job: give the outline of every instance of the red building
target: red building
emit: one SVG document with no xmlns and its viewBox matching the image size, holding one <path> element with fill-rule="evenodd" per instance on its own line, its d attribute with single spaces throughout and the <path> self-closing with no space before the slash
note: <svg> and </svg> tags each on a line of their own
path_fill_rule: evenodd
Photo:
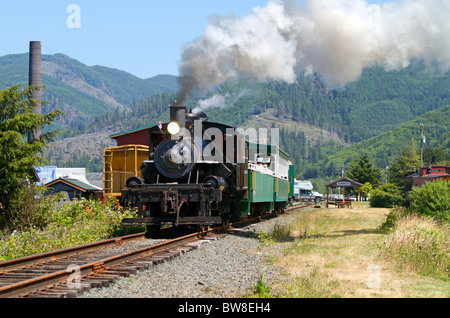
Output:
<svg viewBox="0 0 450 318">
<path fill-rule="evenodd" d="M 421 167 L 417 176 L 413 178 L 413 186 L 416 187 L 421 187 L 424 183 L 438 179 L 449 180 L 450 178 L 450 166 L 446 165 L 432 165 L 434 166 L 425 167 Z"/>
<path fill-rule="evenodd" d="M 130 145 L 138 145 L 149 146 L 149 132 L 150 128 L 154 127 L 154 125 L 152 126 L 146 127 L 119 133 L 110 136 L 111 138 L 116 140 L 117 142 L 117 147 L 125 146 Z"/>
<path fill-rule="evenodd" d="M 427 166 L 419 168 L 419 171 L 415 171 L 405 176 L 405 197 L 409 202 L 409 193 L 413 187 L 420 187 L 427 182 L 434 182 L 437 180 L 445 180 L 450 181 L 450 165 L 434 165 L 432 166 Z"/>
</svg>

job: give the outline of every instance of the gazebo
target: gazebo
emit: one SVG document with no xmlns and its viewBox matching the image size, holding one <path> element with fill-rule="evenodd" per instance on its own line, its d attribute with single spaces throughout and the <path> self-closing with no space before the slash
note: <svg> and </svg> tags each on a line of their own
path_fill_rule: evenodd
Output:
<svg viewBox="0 0 450 318">
<path fill-rule="evenodd" d="M 326 208 L 328 208 L 329 198 L 329 188 L 337 188 L 339 187 L 343 189 L 342 198 L 342 203 L 345 204 L 345 188 L 348 187 L 358 188 L 358 208 L 360 205 L 360 188 L 363 187 L 363 184 L 357 182 L 347 178 L 344 177 L 325 185 L 327 189 L 326 204 Z"/>
</svg>

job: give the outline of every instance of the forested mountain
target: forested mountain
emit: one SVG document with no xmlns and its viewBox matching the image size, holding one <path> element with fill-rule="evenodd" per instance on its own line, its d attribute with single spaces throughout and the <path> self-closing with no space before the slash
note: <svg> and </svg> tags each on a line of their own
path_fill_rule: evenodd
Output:
<svg viewBox="0 0 450 318">
<path fill-rule="evenodd" d="M 211 120 L 237 127 L 280 127 L 280 144 L 292 157 L 299 177 L 310 178 L 333 178 L 345 170 L 348 163 L 363 152 L 368 152 L 378 167 L 386 167 L 402 147 L 413 139 L 419 144 L 418 123 L 425 123 L 426 147 L 440 147 L 449 155 L 449 136 L 450 74 L 435 73 L 419 61 L 400 71 L 385 72 L 381 67 L 366 69 L 359 80 L 342 88 L 327 87 L 318 76 L 299 76 L 294 84 L 278 82 L 257 83 L 249 79 L 222 85 L 206 96 L 202 96 L 201 101 L 221 101 L 204 110 Z M 48 111 L 59 108 L 67 114 L 57 121 L 57 126 L 69 129 L 71 133 L 55 143 L 55 147 L 47 152 L 47 157 L 52 164 L 63 166 L 85 166 L 90 171 L 101 171 L 102 149 L 113 144 L 107 135 L 147 126 L 166 120 L 177 89 L 176 77 L 163 75 L 144 80 L 122 71 L 99 66 L 89 66 L 61 54 L 43 57 L 43 82 L 47 87 L 43 99 L 49 102 Z M 0 89 L 17 84 L 28 84 L 28 54 L 0 57 Z M 187 103 L 188 108 L 195 108 L 199 106 L 200 97 L 193 94 Z"/>
<path fill-rule="evenodd" d="M 385 168 L 391 164 L 396 158 L 401 149 L 411 144 L 412 140 L 419 148 L 420 144 L 420 135 L 419 130 L 420 124 L 424 124 L 424 134 L 426 138 L 425 148 L 429 150 L 436 149 L 442 149 L 446 155 L 447 161 L 450 161 L 450 104 L 426 113 L 393 129 L 372 138 L 359 142 L 348 147 L 342 147 L 337 151 L 329 155 L 325 155 L 316 162 L 311 162 L 305 168 L 303 173 L 306 178 L 322 177 L 337 175 L 344 169 L 348 167 L 348 163 L 360 157 L 364 153 L 368 154 L 376 166 L 380 168 Z M 426 162 L 423 164 L 431 164 L 432 162 Z"/>
<path fill-rule="evenodd" d="M 261 84 L 251 84 L 247 83 L 229 84 L 220 88 L 220 93 L 233 95 L 242 94 L 241 98 L 232 105 L 217 113 L 231 123 L 240 124 L 248 119 L 249 115 L 255 115 L 266 109 L 273 109 L 277 117 L 289 117 L 295 122 L 308 124 L 339 135 L 344 142 L 353 143 L 370 138 L 390 130 L 427 112 L 450 104 L 450 74 L 434 74 L 421 63 L 416 63 L 401 71 L 387 72 L 377 67 L 365 70 L 361 78 L 356 83 L 351 83 L 344 88 L 330 89 L 320 82 L 320 78 L 311 76 L 306 78 L 300 75 L 295 84 L 289 85 L 284 83 L 272 82 Z"/>
<path fill-rule="evenodd" d="M 77 134 L 85 129 L 86 124 L 91 123 L 96 116 L 104 115 L 117 110 L 129 110 L 134 100 L 138 101 L 154 94 L 165 92 L 175 93 L 178 87 L 176 76 L 160 75 L 147 79 L 141 79 L 126 72 L 101 66 L 88 66 L 63 54 L 42 55 L 42 82 L 45 88 L 43 99 L 49 103 L 42 111 L 49 112 L 57 108 L 63 111 L 66 115 L 57 121 L 57 126 L 67 128 Z M 17 84 L 28 85 L 28 71 L 29 57 L 27 53 L 0 57 L 0 89 L 4 89 Z"/>
</svg>

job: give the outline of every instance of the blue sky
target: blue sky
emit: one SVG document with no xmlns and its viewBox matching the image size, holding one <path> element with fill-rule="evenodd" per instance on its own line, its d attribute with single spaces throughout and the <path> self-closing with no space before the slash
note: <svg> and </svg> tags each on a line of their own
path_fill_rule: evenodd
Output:
<svg viewBox="0 0 450 318">
<path fill-rule="evenodd" d="M 168 74 L 177 75 L 181 46 L 200 36 L 208 22 L 208 17 L 213 14 L 224 14 L 233 13 L 244 17 L 254 6 L 265 6 L 268 0 L 132 0 L 126 1 L 108 0 L 16 0 L 12 1 L 2 0 L 0 4 L 0 31 L 2 35 L 0 43 L 0 56 L 28 52 L 29 41 L 41 41 L 43 54 L 63 53 L 88 65 L 101 65 L 123 70 L 142 78 L 147 78 L 160 74 Z M 73 12 L 66 12 L 69 4 L 77 4 L 80 9 L 80 28 L 69 28 L 66 21 Z M 372 0 L 368 3 L 384 2 Z"/>
</svg>

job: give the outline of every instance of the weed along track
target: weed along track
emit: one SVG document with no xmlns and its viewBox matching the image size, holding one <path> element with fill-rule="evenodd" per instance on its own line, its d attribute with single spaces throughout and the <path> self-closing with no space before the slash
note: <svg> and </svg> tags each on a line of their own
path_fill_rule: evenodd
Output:
<svg viewBox="0 0 450 318">
<path fill-rule="evenodd" d="M 136 234 L 81 246 L 12 260 L 0 263 L 0 297 L 4 298 L 19 297 L 56 297 L 64 298 L 75 297 L 92 288 L 106 287 L 121 277 L 127 277 L 149 267 L 169 261 L 183 254 L 198 248 L 202 243 L 214 240 L 219 236 L 224 235 L 216 232 L 223 232 L 232 227 L 244 226 L 249 223 L 259 222 L 265 218 L 259 217 L 219 228 L 211 229 L 207 231 L 193 233 L 171 239 L 145 239 L 145 233 Z M 276 217 L 276 214 L 269 214 L 267 218 Z M 292 208 L 302 208 L 298 206 Z"/>
</svg>

